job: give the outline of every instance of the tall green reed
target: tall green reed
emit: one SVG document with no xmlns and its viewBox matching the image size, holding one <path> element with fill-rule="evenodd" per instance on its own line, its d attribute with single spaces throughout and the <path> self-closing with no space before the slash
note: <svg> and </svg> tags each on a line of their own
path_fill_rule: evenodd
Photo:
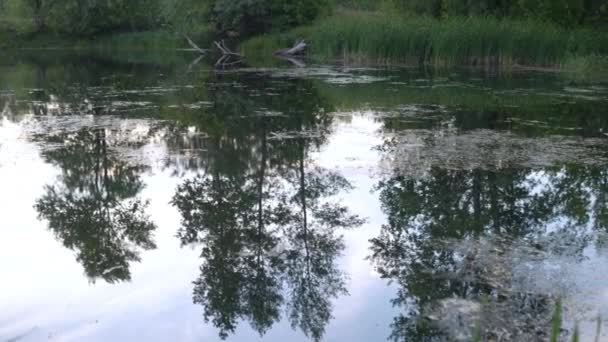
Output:
<svg viewBox="0 0 608 342">
<path fill-rule="evenodd" d="M 458 64 L 481 65 L 505 65 L 562 66 L 570 59 L 596 55 L 608 55 L 608 35 L 590 29 L 566 30 L 550 24 L 526 20 L 503 20 L 479 17 L 471 18 L 452 18 L 440 20 L 423 17 L 403 17 L 395 14 L 380 12 L 342 11 L 332 16 L 324 18 L 308 27 L 297 28 L 286 33 L 257 37 L 241 45 L 246 52 L 262 50 L 266 51 L 279 46 L 285 46 L 298 37 L 306 38 L 311 44 L 311 56 L 324 59 L 340 58 L 347 61 L 383 63 L 416 63 L 423 62 L 439 66 L 448 66 Z"/>
</svg>

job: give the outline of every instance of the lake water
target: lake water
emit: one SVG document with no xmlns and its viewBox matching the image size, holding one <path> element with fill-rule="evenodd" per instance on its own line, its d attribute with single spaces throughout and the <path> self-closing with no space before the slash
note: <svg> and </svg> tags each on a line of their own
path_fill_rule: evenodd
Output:
<svg viewBox="0 0 608 342">
<path fill-rule="evenodd" d="M 41 51 L 0 56 L 0 341 L 293 341 L 470 341 L 477 335 L 486 341 L 548 341 L 554 316 L 562 306 L 564 339 L 578 326 L 583 341 L 608 340 L 608 242 L 608 83 L 590 83 L 562 74 L 533 72 L 435 71 L 401 68 L 354 68 L 327 65 L 291 66 L 287 62 L 217 71 L 205 61 L 189 64 L 187 53 L 177 62 L 165 64 L 147 61 L 143 53 L 126 58 Z"/>
</svg>

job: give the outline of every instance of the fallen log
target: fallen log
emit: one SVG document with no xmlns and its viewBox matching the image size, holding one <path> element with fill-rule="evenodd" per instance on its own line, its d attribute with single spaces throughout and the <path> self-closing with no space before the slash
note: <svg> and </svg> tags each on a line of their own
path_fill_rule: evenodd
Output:
<svg viewBox="0 0 608 342">
<path fill-rule="evenodd" d="M 304 53 L 307 46 L 306 42 L 303 40 L 297 40 L 293 47 L 279 50 L 274 52 L 275 55 L 280 56 L 294 56 L 299 55 Z"/>
</svg>

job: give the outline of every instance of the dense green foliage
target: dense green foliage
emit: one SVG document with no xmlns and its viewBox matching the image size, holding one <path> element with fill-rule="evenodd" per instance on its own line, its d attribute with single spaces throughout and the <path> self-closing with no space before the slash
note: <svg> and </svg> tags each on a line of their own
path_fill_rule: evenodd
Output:
<svg viewBox="0 0 608 342">
<path fill-rule="evenodd" d="M 243 33 L 256 33 L 279 29 L 303 24 L 311 21 L 317 17 L 328 3 L 324 0 L 307 0 L 295 1 L 273 0 L 214 0 L 212 6 L 209 16 L 209 20 L 221 31 L 231 30 Z"/>
<path fill-rule="evenodd" d="M 294 2 L 279 0 L 114 0 L 90 0 L 86 1 L 70 0 L 0 0 L 0 30 L 7 30 L 9 26 L 18 31 L 42 32 L 47 31 L 73 35 L 88 35 L 116 31 L 137 31 L 157 28 L 162 25 L 181 31 L 189 30 L 215 29 L 222 33 L 231 32 L 243 34 L 252 34 L 285 28 L 310 22 L 329 7 L 328 0 L 306 0 Z"/>
<path fill-rule="evenodd" d="M 101 1 L 55 0 L 4 0 L 1 6 L 3 10 L 0 16 L 0 22 L 4 22 L 5 30 L 11 29 L 19 33 L 40 32 L 53 32 L 71 35 L 85 36 L 121 30 L 137 31 L 152 28 L 160 22 L 161 18 L 160 3 L 156 0 L 123 0 Z"/>
<path fill-rule="evenodd" d="M 320 15 L 331 12 L 332 7 L 392 13 L 398 12 L 404 15 L 429 16 L 444 19 L 459 16 L 484 16 L 519 18 L 531 18 L 538 21 L 549 21 L 567 27 L 605 22 L 608 11 L 607 0 L 518 0 L 514 1 L 500 0 L 311 0 L 292 1 L 278 0 L 91 0 L 84 1 L 72 0 L 0 0 L 0 31 L 35 32 L 45 31 L 84 36 L 115 31 L 139 31 L 166 26 L 178 31 L 197 31 L 213 29 L 223 33 L 253 34 L 282 30 L 286 28 L 309 23 Z"/>
<path fill-rule="evenodd" d="M 523 17 L 532 18 L 542 21 L 550 21 L 567 26 L 573 26 L 587 22 L 593 22 L 606 15 L 608 8 L 605 0 L 481 0 L 389 0 L 372 2 L 368 0 L 337 0 L 337 3 L 345 7 L 361 9 L 377 9 L 388 4 L 403 12 L 433 16 L 437 18 L 444 18 L 456 16 L 483 16 L 506 17 Z"/>
</svg>

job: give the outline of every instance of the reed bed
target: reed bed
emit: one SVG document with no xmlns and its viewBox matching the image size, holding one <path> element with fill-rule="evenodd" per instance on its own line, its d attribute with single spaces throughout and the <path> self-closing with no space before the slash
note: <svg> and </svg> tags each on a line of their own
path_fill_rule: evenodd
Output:
<svg viewBox="0 0 608 342">
<path fill-rule="evenodd" d="M 310 26 L 297 28 L 285 33 L 256 37 L 244 43 L 241 49 L 247 53 L 267 53 L 276 48 L 290 45 L 293 40 L 299 37 L 305 38 L 311 45 L 310 53 L 314 58 L 329 59 L 339 59 L 352 62 L 395 63 L 425 63 L 437 66 L 468 65 L 494 65 L 509 66 L 516 65 L 554 67 L 566 66 L 569 61 L 584 61 L 587 56 L 608 56 L 608 36 L 605 32 L 588 29 L 567 30 L 550 24 L 528 20 L 484 18 L 452 18 L 440 20 L 423 17 L 405 17 L 378 12 L 351 12 L 339 13 L 319 20 Z"/>
</svg>

